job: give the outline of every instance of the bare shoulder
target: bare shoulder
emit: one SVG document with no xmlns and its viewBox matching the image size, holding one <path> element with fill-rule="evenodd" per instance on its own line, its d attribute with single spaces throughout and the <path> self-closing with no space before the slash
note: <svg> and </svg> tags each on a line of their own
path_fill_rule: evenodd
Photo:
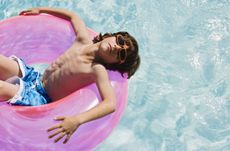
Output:
<svg viewBox="0 0 230 151">
<path fill-rule="evenodd" d="M 108 74 L 106 69 L 103 65 L 99 64 L 94 64 L 92 68 L 92 71 L 96 78 L 99 79 L 108 80 Z"/>
<path fill-rule="evenodd" d="M 77 43 L 85 44 L 89 44 L 93 43 L 91 38 L 87 30 L 81 29 L 80 28 L 77 36 L 75 40 Z"/>
</svg>

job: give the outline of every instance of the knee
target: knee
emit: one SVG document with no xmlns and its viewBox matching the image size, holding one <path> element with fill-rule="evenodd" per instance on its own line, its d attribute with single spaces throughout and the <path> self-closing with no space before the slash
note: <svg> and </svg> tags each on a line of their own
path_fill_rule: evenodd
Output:
<svg viewBox="0 0 230 151">
<path fill-rule="evenodd" d="M 0 80 L 0 100 L 8 100 L 14 96 L 18 90 L 18 87 L 14 85 L 10 84 L 7 82 Z"/>
</svg>

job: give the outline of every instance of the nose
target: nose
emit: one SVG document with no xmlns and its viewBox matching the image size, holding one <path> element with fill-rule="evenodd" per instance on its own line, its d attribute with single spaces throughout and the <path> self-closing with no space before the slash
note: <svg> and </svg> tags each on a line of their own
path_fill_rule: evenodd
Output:
<svg viewBox="0 0 230 151">
<path fill-rule="evenodd" d="M 114 45 L 114 50 L 118 51 L 122 49 L 123 48 L 118 45 Z"/>
</svg>

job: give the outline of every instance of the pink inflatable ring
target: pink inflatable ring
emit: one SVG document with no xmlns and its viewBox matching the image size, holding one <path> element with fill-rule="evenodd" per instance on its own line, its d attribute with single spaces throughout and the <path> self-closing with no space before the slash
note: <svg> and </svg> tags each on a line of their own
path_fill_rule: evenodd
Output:
<svg viewBox="0 0 230 151">
<path fill-rule="evenodd" d="M 1 150 L 14 151 L 55 151 L 60 150 L 73 151 L 92 150 L 95 146 L 103 141 L 112 131 L 119 121 L 121 117 L 127 102 L 128 84 L 126 79 L 116 72 L 108 71 L 111 82 L 112 85 L 116 94 L 117 102 L 116 111 L 108 116 L 81 125 L 73 135 L 67 144 L 63 144 L 62 141 L 55 143 L 51 139 L 47 139 L 49 134 L 46 130 L 58 123 L 52 119 L 58 116 L 65 116 L 72 115 L 83 112 L 98 104 L 101 99 L 99 93 L 95 84 L 89 85 L 58 101 L 44 105 L 32 107 L 16 106 L 10 105 L 4 102 L 0 104 L 0 146 Z M 47 64 L 53 61 L 67 49 L 70 47 L 75 38 L 75 35 L 71 25 L 68 21 L 49 15 L 39 15 L 35 16 L 19 16 L 7 19 L 0 22 L 0 54 L 7 56 L 14 55 L 24 59 L 26 63 L 34 65 L 39 64 Z M 89 29 L 89 32 L 92 38 L 97 34 Z"/>
</svg>

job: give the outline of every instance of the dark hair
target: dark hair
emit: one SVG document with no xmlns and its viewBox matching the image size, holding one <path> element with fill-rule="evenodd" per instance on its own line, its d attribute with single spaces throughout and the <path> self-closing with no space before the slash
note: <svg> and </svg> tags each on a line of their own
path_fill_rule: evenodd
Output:
<svg viewBox="0 0 230 151">
<path fill-rule="evenodd" d="M 138 53 L 138 44 L 134 37 L 133 37 L 127 32 L 118 32 L 116 33 L 106 33 L 103 35 L 100 33 L 98 36 L 94 37 L 93 42 L 96 43 L 101 41 L 106 38 L 118 35 L 119 34 L 121 34 L 125 39 L 126 44 L 130 47 L 128 48 L 127 53 L 127 57 L 124 63 L 120 64 L 118 63 L 108 64 L 102 63 L 107 69 L 112 70 L 119 71 L 123 77 L 124 72 L 125 73 L 127 73 L 129 78 L 135 73 L 138 68 L 140 64 L 140 57 Z"/>
</svg>

